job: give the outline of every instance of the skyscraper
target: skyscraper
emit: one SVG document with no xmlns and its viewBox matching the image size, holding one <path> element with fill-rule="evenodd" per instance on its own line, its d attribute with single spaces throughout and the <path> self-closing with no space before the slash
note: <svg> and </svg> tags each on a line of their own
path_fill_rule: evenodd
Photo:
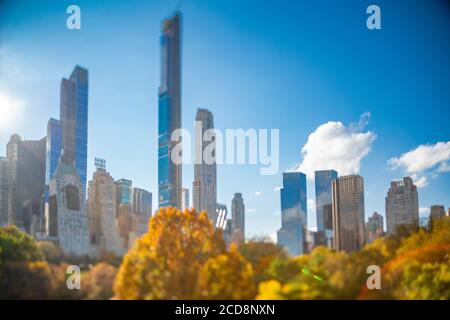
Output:
<svg viewBox="0 0 450 320">
<path fill-rule="evenodd" d="M 190 206 L 190 200 L 189 202 L 190 197 L 190 193 L 188 188 L 183 188 L 182 191 L 182 210 L 188 209 Z"/>
<path fill-rule="evenodd" d="M 340 177 L 333 181 L 332 186 L 332 210 L 333 216 L 334 248 L 338 251 L 345 251 L 349 252 L 356 251 L 362 248 L 365 242 L 364 206 L 364 181 L 362 177 L 358 175 L 349 175 Z"/>
<path fill-rule="evenodd" d="M 324 222 L 325 219 L 324 214 L 324 206 L 332 204 L 332 196 L 331 191 L 332 181 L 336 179 L 338 174 L 335 170 L 321 170 L 319 171 L 315 171 L 315 188 L 316 204 L 317 226 L 317 231 L 322 231 L 325 229 Z"/>
<path fill-rule="evenodd" d="M 0 157 L 0 226 L 6 225 L 8 221 L 8 188 L 7 171 L 7 167 L 8 161 L 7 163 L 7 158 L 3 157 Z"/>
<path fill-rule="evenodd" d="M 231 206 L 232 218 L 231 223 L 232 221 L 232 241 L 238 244 L 245 243 L 245 207 L 243 198 L 241 193 L 235 193 L 232 202 Z"/>
<path fill-rule="evenodd" d="M 146 190 L 139 188 L 133 188 L 132 199 L 132 212 L 138 215 L 148 222 L 148 220 L 152 215 L 152 193 Z"/>
<path fill-rule="evenodd" d="M 404 177 L 403 180 L 397 181 L 392 181 L 385 200 L 386 219 L 387 227 L 387 234 L 393 234 L 398 226 L 403 225 L 411 225 L 419 223 L 419 214 L 418 195 L 417 188 L 410 177 Z"/>
<path fill-rule="evenodd" d="M 278 232 L 277 236 L 278 240 L 278 244 L 286 248 L 291 255 L 300 255 L 306 252 L 306 237 L 307 215 L 307 198 L 306 175 L 300 172 L 283 172 L 283 187 L 281 190 L 281 213 L 282 223 L 281 228 Z"/>
<path fill-rule="evenodd" d="M 46 137 L 36 141 L 32 140 L 23 140 L 17 135 L 13 135 L 7 145 L 7 173 L 8 203 L 8 223 L 13 224 L 29 233 L 33 219 L 38 223 L 43 221 L 43 217 L 41 217 L 41 200 L 45 190 L 45 155 Z"/>
<path fill-rule="evenodd" d="M 366 224 L 366 243 L 371 243 L 376 239 L 382 236 L 384 232 L 383 231 L 383 216 L 379 214 L 375 211 L 371 217 L 370 216 L 367 223 Z"/>
<path fill-rule="evenodd" d="M 116 197 L 114 180 L 104 167 L 98 167 L 94 173 L 93 178 L 88 185 L 88 209 L 90 244 L 94 247 L 97 254 L 104 252 L 109 252 L 118 255 L 123 254 L 124 248 L 120 238 L 116 211 Z"/>
<path fill-rule="evenodd" d="M 119 206 L 122 204 L 129 206 L 131 212 L 132 198 L 132 181 L 123 178 L 115 181 L 116 191 L 116 209 L 118 210 Z"/>
<path fill-rule="evenodd" d="M 430 221 L 442 218 L 446 215 L 444 206 L 442 205 L 432 205 L 430 209 Z"/>
<path fill-rule="evenodd" d="M 171 136 L 174 131 L 181 128 L 181 28 L 180 24 L 181 14 L 177 12 L 175 15 L 164 20 L 162 24 L 161 49 L 161 84 L 159 88 L 158 137 L 158 199 L 159 207 L 170 206 L 181 208 L 182 176 L 182 166 L 181 161 L 175 162 L 171 159 L 178 141 L 172 141 Z"/>
<path fill-rule="evenodd" d="M 64 149 L 65 163 L 69 164 L 74 163 L 76 169 L 80 177 L 84 194 L 86 194 L 87 158 L 88 119 L 88 70 L 76 65 L 69 79 L 63 78 L 61 84 L 60 109 L 60 116 L 62 132 L 62 149 Z M 55 132 L 58 130 L 55 123 Z M 46 174 L 51 176 L 53 172 Z M 58 150 L 55 145 L 54 150 Z"/>
<path fill-rule="evenodd" d="M 56 170 L 61 153 L 62 147 L 62 130 L 61 123 L 58 119 L 50 118 L 47 124 L 47 130 L 46 153 L 46 185 L 48 186 Z"/>
<path fill-rule="evenodd" d="M 194 170 L 193 193 L 193 206 L 197 211 L 201 211 L 205 210 L 214 225 L 217 221 L 216 209 L 217 203 L 217 171 L 216 167 L 215 154 L 213 153 L 209 159 L 204 158 L 205 149 L 207 148 L 215 150 L 214 134 L 212 129 L 214 128 L 213 117 L 212 113 L 205 109 L 198 109 L 196 114 L 195 131 L 195 161 Z"/>
<path fill-rule="evenodd" d="M 51 180 L 49 190 L 49 206 L 48 215 L 46 218 L 46 228 L 48 236 L 57 239 L 58 243 L 64 254 L 81 256 L 91 254 L 89 238 L 88 217 L 86 211 L 86 205 L 85 196 L 83 192 L 83 186 L 78 172 L 73 163 L 68 163 L 63 160 L 68 158 L 63 155 Z"/>
</svg>

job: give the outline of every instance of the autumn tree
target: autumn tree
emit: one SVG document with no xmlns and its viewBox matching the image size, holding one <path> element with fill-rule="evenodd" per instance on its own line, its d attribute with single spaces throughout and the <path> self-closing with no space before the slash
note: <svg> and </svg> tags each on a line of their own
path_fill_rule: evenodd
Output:
<svg viewBox="0 0 450 320">
<path fill-rule="evenodd" d="M 220 231 L 215 229 L 205 212 L 197 213 L 194 209 L 182 211 L 172 207 L 162 208 L 150 219 L 148 232 L 135 241 L 134 245 L 124 258 L 115 281 L 114 290 L 117 298 L 122 299 L 196 299 L 205 298 L 202 294 L 199 283 L 199 275 L 204 265 L 209 259 L 225 254 L 225 244 Z"/>
<path fill-rule="evenodd" d="M 232 300 L 247 299 L 254 299 L 256 292 L 256 287 L 253 278 L 252 265 L 244 259 L 238 250 L 236 244 L 232 243 L 230 251 L 208 259 L 200 272 L 199 283 L 200 291 L 203 298 L 208 299 Z"/>
<path fill-rule="evenodd" d="M 249 241 L 240 245 L 239 250 L 242 255 L 247 261 L 251 263 L 253 271 L 254 276 L 254 280 L 257 285 L 262 281 L 269 280 L 271 275 L 268 272 L 269 267 L 275 259 L 283 259 L 287 258 L 287 253 L 283 248 L 276 244 L 267 241 L 263 239 L 253 239 Z"/>
<path fill-rule="evenodd" d="M 91 269 L 83 274 L 81 284 L 82 282 L 82 289 L 84 297 L 88 299 L 104 300 L 113 297 L 113 286 L 114 280 L 118 269 L 107 263 L 101 262 L 92 267 Z"/>
</svg>

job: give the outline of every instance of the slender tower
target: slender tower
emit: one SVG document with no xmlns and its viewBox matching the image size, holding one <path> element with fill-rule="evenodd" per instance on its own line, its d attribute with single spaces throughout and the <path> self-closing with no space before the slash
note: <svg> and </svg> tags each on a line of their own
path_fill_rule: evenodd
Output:
<svg viewBox="0 0 450 320">
<path fill-rule="evenodd" d="M 195 133 L 196 155 L 196 160 L 194 168 L 193 195 L 193 207 L 198 211 L 206 211 L 215 226 L 217 219 L 216 209 L 217 205 L 217 171 L 216 167 L 215 154 L 211 154 L 211 159 L 203 159 L 204 152 L 213 145 L 213 150 L 215 150 L 215 136 L 212 130 L 214 127 L 212 114 L 209 110 L 203 109 L 198 109 L 196 116 Z M 204 136 L 207 140 L 205 142 Z"/>
<path fill-rule="evenodd" d="M 178 145 L 178 141 L 171 141 L 172 133 L 176 130 L 181 128 L 181 47 L 180 24 L 181 14 L 177 12 L 175 15 L 164 20 L 162 24 L 161 49 L 161 84 L 159 90 L 159 109 L 158 120 L 159 124 L 158 131 L 158 199 L 159 207 L 169 206 L 173 206 L 181 209 L 182 187 L 182 177 L 181 150 L 179 147 L 177 152 L 175 147 Z M 173 160 L 172 153 L 180 155 L 177 162 Z"/>
</svg>

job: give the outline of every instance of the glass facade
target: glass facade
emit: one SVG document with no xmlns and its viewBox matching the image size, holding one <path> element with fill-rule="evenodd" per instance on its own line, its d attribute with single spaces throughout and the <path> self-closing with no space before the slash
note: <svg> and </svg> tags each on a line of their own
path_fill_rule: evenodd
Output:
<svg viewBox="0 0 450 320">
<path fill-rule="evenodd" d="M 178 13 L 173 16 L 163 21 L 162 27 L 161 46 L 161 84 L 159 90 L 158 119 L 158 201 L 159 207 L 168 206 L 173 206 L 181 209 L 182 187 L 182 169 L 181 164 L 176 164 L 171 161 L 170 155 L 175 143 L 170 141 L 171 135 L 174 130 L 181 128 L 181 50 L 180 27 L 180 14 Z"/>
<path fill-rule="evenodd" d="M 48 186 L 55 173 L 59 158 L 61 153 L 62 147 L 62 129 L 60 121 L 51 117 L 47 125 L 47 130 L 46 153 L 46 185 Z"/>
<path fill-rule="evenodd" d="M 87 159 L 88 114 L 88 71 L 80 66 L 76 66 L 69 79 L 63 79 L 61 83 L 61 100 L 60 107 L 62 131 L 62 147 L 64 151 L 64 163 L 74 163 L 81 180 L 84 195 L 86 193 Z"/>
<path fill-rule="evenodd" d="M 125 179 L 120 179 L 115 182 L 116 186 L 116 197 L 117 207 L 121 204 L 131 205 L 132 189 L 132 181 Z"/>
<path fill-rule="evenodd" d="M 282 226 L 278 233 L 278 244 L 286 248 L 291 255 L 299 255 L 305 253 L 305 249 L 307 220 L 307 200 L 306 175 L 300 172 L 289 172 L 287 173 L 283 173 L 283 187 L 281 190 L 281 208 Z"/>
<path fill-rule="evenodd" d="M 332 201 L 332 181 L 337 179 L 338 173 L 334 170 L 321 170 L 319 171 L 315 171 L 315 187 L 316 205 L 317 227 L 317 231 L 323 231 L 325 228 L 324 220 L 325 222 L 324 213 L 325 215 L 324 206 L 331 205 Z"/>
</svg>

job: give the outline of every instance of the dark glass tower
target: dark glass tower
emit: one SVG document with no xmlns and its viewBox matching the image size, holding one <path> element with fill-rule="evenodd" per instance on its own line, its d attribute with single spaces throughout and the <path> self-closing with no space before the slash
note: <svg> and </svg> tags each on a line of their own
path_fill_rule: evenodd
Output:
<svg viewBox="0 0 450 320">
<path fill-rule="evenodd" d="M 158 161 L 158 199 L 159 207 L 168 206 L 173 206 L 181 209 L 182 177 L 182 168 L 181 163 L 176 163 L 172 161 L 171 156 L 174 146 L 178 143 L 171 140 L 172 131 L 181 128 L 181 56 L 180 13 L 176 13 L 175 15 L 163 21 L 162 25 L 161 48 L 161 84 L 159 90 L 159 96 Z"/>
<path fill-rule="evenodd" d="M 305 253 L 305 249 L 307 220 L 307 208 L 306 175 L 300 172 L 285 172 L 283 175 L 283 187 L 281 190 L 281 208 L 282 224 L 281 228 L 278 232 L 278 244 L 286 248 L 290 254 L 295 256 Z"/>
<path fill-rule="evenodd" d="M 324 222 L 327 219 L 324 215 L 329 207 L 327 207 L 324 212 L 324 207 L 332 204 L 332 191 L 331 193 L 332 185 L 332 181 L 337 179 L 338 173 L 334 170 L 321 170 L 319 171 L 315 171 L 315 186 L 316 204 L 317 226 L 317 231 L 322 231 L 326 229 Z"/>
<path fill-rule="evenodd" d="M 74 164 L 81 179 L 83 190 L 83 194 L 86 194 L 87 159 L 88 113 L 88 70 L 76 65 L 69 79 L 63 79 L 61 83 L 60 112 L 62 131 L 62 146 L 64 158 L 62 163 L 70 164 Z"/>
</svg>

